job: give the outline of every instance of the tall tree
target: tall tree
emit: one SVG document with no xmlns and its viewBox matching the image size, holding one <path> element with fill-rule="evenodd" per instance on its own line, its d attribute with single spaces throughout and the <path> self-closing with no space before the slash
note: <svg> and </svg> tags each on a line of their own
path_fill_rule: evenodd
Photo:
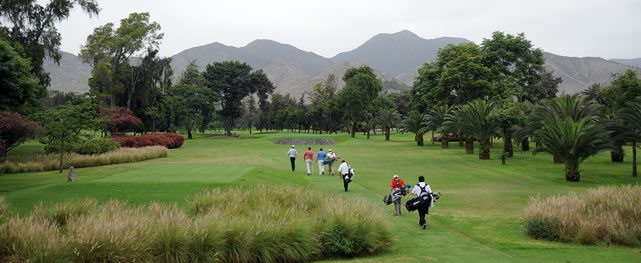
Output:
<svg viewBox="0 0 641 263">
<path fill-rule="evenodd" d="M 526 39 L 523 33 L 515 35 L 507 34 L 503 32 L 494 32 L 491 38 L 482 40 L 481 49 L 483 56 L 483 63 L 491 69 L 495 78 L 495 82 L 499 83 L 506 95 L 515 97 L 520 101 L 526 101 L 535 102 L 549 96 L 549 92 L 542 84 L 542 78 L 545 73 L 544 66 L 544 60 L 542 50 L 533 47 L 530 41 Z"/>
<path fill-rule="evenodd" d="M 401 120 L 400 114 L 393 108 L 384 108 L 379 110 L 376 121 L 383 129 L 384 134 L 385 138 L 385 142 L 390 140 L 391 128 L 396 127 Z"/>
<path fill-rule="evenodd" d="M 621 132 L 623 139 L 628 142 L 632 142 L 632 151 L 633 155 L 632 166 L 632 176 L 637 178 L 637 151 L 638 143 L 641 143 L 641 103 L 637 102 L 627 102 L 625 107 L 619 110 L 617 118 L 620 120 L 623 125 L 618 125 L 618 128 Z"/>
<path fill-rule="evenodd" d="M 554 98 L 558 92 L 558 85 L 562 83 L 562 78 L 553 76 L 552 72 L 546 71 L 542 73 L 541 78 L 541 83 L 542 87 L 546 92 L 546 96 L 543 98 Z"/>
<path fill-rule="evenodd" d="M 435 141 L 434 134 L 435 131 L 441 133 L 441 137 L 442 148 L 449 148 L 449 143 L 448 141 L 450 132 L 448 127 L 443 125 L 446 120 L 447 115 L 451 112 L 451 108 L 447 105 L 440 105 L 432 109 L 427 112 L 426 116 L 428 123 L 429 128 L 432 132 L 432 144 Z"/>
<path fill-rule="evenodd" d="M 252 72 L 252 68 L 248 64 L 235 61 L 216 62 L 207 66 L 204 73 L 208 88 L 218 95 L 221 100 L 221 109 L 218 111 L 222 119 L 226 135 L 231 136 L 236 119 L 240 117 L 242 113 L 241 104 L 242 99 L 253 93 L 258 93 L 260 98 L 272 92 L 274 88 L 272 84 L 264 73 L 260 70 Z"/>
<path fill-rule="evenodd" d="M 0 111 L 12 111 L 25 112 L 28 107 L 37 104 L 40 95 L 38 79 L 31 72 L 31 65 L 29 60 L 22 57 L 13 48 L 9 43 L 0 37 Z"/>
<path fill-rule="evenodd" d="M 31 71 L 39 80 L 39 84 L 35 93 L 38 97 L 42 97 L 46 95 L 46 87 L 50 84 L 50 79 L 48 73 L 44 71 L 43 64 L 46 58 L 52 58 L 57 64 L 61 58 L 60 49 L 61 39 L 61 35 L 56 28 L 56 24 L 68 18 L 75 7 L 80 7 L 80 9 L 90 16 L 97 15 L 99 11 L 97 0 L 52 0 L 46 1 L 24 0 L 4 0 L 0 2 L 0 34 L 8 38 L 18 49 L 22 56 L 30 60 Z"/>
<path fill-rule="evenodd" d="M 86 44 L 81 47 L 80 56 L 84 62 L 88 63 L 93 66 L 92 75 L 93 82 L 90 79 L 90 85 L 101 85 L 97 87 L 91 87 L 95 90 L 106 93 L 110 95 L 110 105 L 117 105 L 116 99 L 119 94 L 129 94 L 133 93 L 130 89 L 135 89 L 135 85 L 122 80 L 122 73 L 127 72 L 130 68 L 129 61 L 132 56 L 136 55 L 143 58 L 149 50 L 157 50 L 164 35 L 160 32 L 161 26 L 155 22 L 151 22 L 149 13 L 132 13 L 126 18 L 122 19 L 116 30 L 113 23 L 107 23 L 106 25 L 96 28 L 92 34 L 87 37 Z M 125 96 L 129 108 L 131 105 L 130 96 Z M 97 77 L 102 81 L 95 81 Z"/>
<path fill-rule="evenodd" d="M 361 66 L 348 69 L 344 75 L 343 78 L 346 84 L 344 89 L 339 92 L 338 96 L 339 104 L 345 114 L 351 125 L 350 132 L 352 137 L 355 137 L 358 122 L 365 121 L 372 109 L 375 98 L 377 98 L 382 89 L 381 82 L 376 76 L 371 68 L 367 66 Z"/>
</svg>

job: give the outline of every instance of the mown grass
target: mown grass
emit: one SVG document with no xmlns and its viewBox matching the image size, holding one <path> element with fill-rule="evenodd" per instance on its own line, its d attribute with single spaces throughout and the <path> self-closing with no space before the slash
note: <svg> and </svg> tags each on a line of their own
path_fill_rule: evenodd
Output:
<svg viewBox="0 0 641 263">
<path fill-rule="evenodd" d="M 101 154 L 89 155 L 74 153 L 64 153 L 62 167 L 66 169 L 72 166 L 77 168 L 97 166 L 137 162 L 156 158 L 167 157 L 168 152 L 166 147 L 161 146 L 152 146 L 140 148 L 119 148 L 115 150 Z M 36 172 L 56 170 L 60 168 L 59 154 L 49 154 L 33 153 L 31 154 L 25 154 L 9 158 L 6 162 L 0 163 L 0 171 L 7 173 L 15 173 Z"/>
<path fill-rule="evenodd" d="M 416 147 L 410 134 L 401 135 L 393 133 L 390 142 L 384 142 L 381 134 L 366 140 L 360 133 L 354 140 L 345 135 L 311 135 L 312 138 L 332 138 L 338 142 L 331 147 L 339 156 L 349 161 L 359 172 L 348 193 L 343 193 L 341 181 L 336 177 L 306 176 L 302 159 L 297 161 L 296 173 L 289 172 L 288 146 L 272 144 L 275 139 L 310 136 L 306 134 L 273 133 L 265 134 L 243 135 L 236 140 L 197 134 L 194 140 L 186 141 L 182 148 L 170 151 L 169 157 L 134 163 L 77 169 L 78 182 L 68 184 L 64 177 L 55 172 L 12 174 L 0 176 L 0 192 L 16 214 L 27 215 L 39 201 L 47 208 L 60 201 L 93 198 L 102 204 L 114 198 L 135 205 L 146 205 L 153 201 L 165 204 L 176 203 L 180 209 L 187 209 L 186 197 L 211 188 L 222 189 L 253 186 L 259 184 L 307 187 L 334 194 L 347 200 L 358 198 L 376 205 L 376 209 L 384 211 L 386 219 L 393 223 L 393 233 L 399 239 L 390 251 L 373 257 L 359 258 L 359 262 L 623 262 L 637 262 L 641 260 L 640 249 L 615 246 L 588 246 L 532 239 L 527 234 L 523 213 L 532 196 L 547 197 L 575 192 L 580 193 L 602 185 L 640 184 L 641 179 L 631 177 L 631 166 L 628 155 L 625 163 L 611 163 L 607 152 L 589 159 L 581 165 L 582 177 L 579 183 L 565 183 L 562 165 L 555 165 L 549 155 L 516 152 L 503 167 L 497 153 L 502 146 L 497 142 L 492 149 L 493 160 L 479 161 L 477 155 L 465 155 L 464 149 L 453 143 L 450 149 L 442 150 L 438 144 Z M 428 217 L 428 228 L 425 232 L 418 229 L 418 215 L 404 211 L 402 217 L 393 217 L 393 206 L 384 206 L 381 201 L 393 174 L 398 174 L 409 183 L 414 184 L 418 175 L 425 175 L 434 190 L 444 195 Z M 21 146 L 10 153 L 17 155 L 29 151 Z M 315 151 L 319 145 L 310 145 Z"/>
<path fill-rule="evenodd" d="M 188 203 L 187 213 L 175 206 L 155 203 L 145 206 L 130 207 L 120 201 L 109 201 L 101 205 L 90 199 L 60 203 L 50 209 L 39 206 L 26 216 L 8 216 L 8 221 L 0 226 L 0 261 L 5 262 L 241 262 L 301 262 L 319 259 L 374 255 L 388 250 L 394 240 L 390 224 L 382 213 L 371 204 L 360 200 L 350 201 L 309 188 L 261 186 L 242 189 L 211 190 L 193 197 Z M 4 206 L 4 199 L 0 199 L 0 207 Z"/>
</svg>

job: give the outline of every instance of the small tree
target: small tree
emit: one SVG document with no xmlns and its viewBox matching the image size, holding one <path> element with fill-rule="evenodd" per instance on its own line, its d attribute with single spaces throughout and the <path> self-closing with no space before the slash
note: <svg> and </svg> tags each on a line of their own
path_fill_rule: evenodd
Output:
<svg viewBox="0 0 641 263">
<path fill-rule="evenodd" d="M 603 150 L 611 147 L 608 141 L 609 139 L 605 129 L 590 117 L 586 117 L 576 120 L 569 116 L 554 116 L 553 118 L 543 120 L 541 129 L 537 135 L 540 145 L 534 153 L 543 151 L 559 157 L 564 161 L 565 167 L 565 177 L 567 181 L 580 181 L 580 176 L 579 167 L 582 161 L 595 154 Z"/>
<path fill-rule="evenodd" d="M 64 105 L 48 109 L 45 111 L 37 113 L 34 117 L 45 129 L 40 139 L 48 145 L 58 148 L 56 149 L 60 154 L 60 165 L 59 163 L 60 173 L 63 169 L 63 163 L 65 148 L 70 142 L 77 141 L 82 130 L 93 129 L 98 126 L 98 122 L 95 109 L 91 105 L 85 104 L 79 105 Z"/>
<path fill-rule="evenodd" d="M 0 112 L 0 161 L 5 161 L 9 151 L 22 143 L 25 139 L 34 135 L 38 128 L 37 124 L 27 119 L 18 113 L 10 112 Z"/>
<path fill-rule="evenodd" d="M 637 143 L 641 142 L 641 103 L 637 102 L 628 102 L 625 107 L 621 109 L 618 113 L 618 118 L 624 125 L 618 125 L 622 139 L 628 142 L 632 142 L 632 176 L 637 178 Z"/>
<path fill-rule="evenodd" d="M 388 109 L 383 109 L 379 111 L 377 118 L 377 123 L 382 126 L 384 133 L 386 142 L 390 140 L 390 133 L 391 128 L 396 126 L 400 121 L 401 120 L 400 115 L 394 108 L 386 108 Z"/>
<path fill-rule="evenodd" d="M 476 100 L 466 104 L 461 107 L 460 128 L 463 134 L 472 135 L 478 139 L 480 144 L 479 159 L 485 160 L 490 158 L 490 139 L 496 135 L 497 123 L 493 120 L 492 116 L 494 108 L 494 103 L 488 102 L 484 100 Z"/>
<path fill-rule="evenodd" d="M 441 138 L 442 148 L 449 148 L 449 142 L 448 144 L 449 135 L 449 131 L 446 126 L 443 125 L 445 121 L 446 117 L 451 111 L 449 105 L 440 105 L 428 111 L 426 115 L 430 129 L 432 132 L 432 143 L 434 143 L 434 131 L 439 131 L 441 134 Z"/>
<path fill-rule="evenodd" d="M 415 134 L 415 141 L 418 146 L 424 146 L 424 141 L 423 136 L 425 132 L 429 129 L 428 122 L 426 116 L 417 111 L 410 111 L 408 116 L 403 122 L 403 128 L 400 130 L 403 132 L 411 132 Z"/>
</svg>

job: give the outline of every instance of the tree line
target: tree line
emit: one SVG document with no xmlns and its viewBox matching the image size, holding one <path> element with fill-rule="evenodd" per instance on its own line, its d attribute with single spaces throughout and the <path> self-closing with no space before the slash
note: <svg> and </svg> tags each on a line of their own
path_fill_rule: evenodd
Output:
<svg viewBox="0 0 641 263">
<path fill-rule="evenodd" d="M 545 70 L 543 54 L 522 34 L 512 35 L 497 31 L 479 44 L 469 43 L 447 46 L 439 50 L 436 60 L 423 64 L 411 88 L 391 93 L 383 92 L 383 86 L 396 84 L 381 81 L 372 68 L 365 66 L 352 67 L 341 76 L 330 75 L 298 98 L 274 92 L 275 87 L 261 70 L 255 70 L 245 63 L 234 61 L 213 62 L 201 70 L 192 61 L 174 84 L 171 59 L 158 56 L 158 50 L 164 36 L 158 23 L 151 21 L 149 13 L 132 13 L 117 25 L 109 23 L 95 29 L 81 48 L 80 57 L 92 67 L 88 93 L 82 94 L 46 93 L 49 77 L 42 69 L 44 58 L 59 60 L 60 35 L 55 28 L 56 22 L 66 19 L 73 8 L 80 8 L 91 16 L 99 13 L 97 1 L 71 1 L 53 0 L 44 5 L 28 1 L 5 1 L 0 4 L 0 85 L 0 110 L 14 113 L 1 115 L 8 120 L 24 120 L 24 125 L 2 125 L 0 147 L 4 159 L 7 151 L 35 132 L 37 127 L 21 116 L 26 115 L 49 131 L 52 141 L 88 129 L 98 129 L 104 132 L 184 131 L 191 140 L 193 132 L 221 127 L 228 136 L 239 128 L 259 131 L 280 130 L 325 133 L 347 132 L 354 138 L 360 131 L 368 138 L 380 130 L 389 141 L 393 130 L 414 133 L 417 146 L 424 146 L 424 135 L 431 131 L 431 143 L 440 142 L 443 148 L 449 148 L 449 141 L 458 141 L 467 153 L 474 153 L 476 142 L 479 146 L 479 159 L 489 159 L 493 139 L 503 140 L 501 156 L 512 157 L 515 143 L 523 151 L 529 151 L 530 143 L 535 143 L 534 152 L 549 151 L 556 163 L 565 163 L 567 180 L 580 181 L 579 165 L 583 160 L 603 150 L 611 150 L 612 162 L 623 162 L 623 145 L 632 144 L 634 172 L 636 177 L 636 143 L 640 141 L 639 101 L 641 82 L 633 70 L 615 76 L 609 86 L 593 85 L 580 95 L 556 97 L 561 80 Z M 339 77 L 346 85 L 339 89 Z"/>
</svg>

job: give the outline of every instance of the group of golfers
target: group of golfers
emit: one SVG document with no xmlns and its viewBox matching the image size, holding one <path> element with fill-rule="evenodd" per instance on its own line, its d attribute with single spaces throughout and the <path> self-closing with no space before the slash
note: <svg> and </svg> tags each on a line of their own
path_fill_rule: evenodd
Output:
<svg viewBox="0 0 641 263">
<path fill-rule="evenodd" d="M 328 167 L 328 174 L 334 175 L 333 163 L 340 158 L 330 148 L 326 153 L 321 147 L 318 152 L 314 152 L 309 146 L 303 154 L 306 166 L 308 176 L 313 175 L 313 168 L 314 156 L 318 166 L 318 175 L 325 175 L 324 170 L 326 164 Z M 402 208 L 401 197 L 410 186 L 397 175 L 394 175 L 390 185 L 390 195 L 394 194 L 395 215 L 400 217 Z M 354 171 L 345 159 L 342 159 L 337 171 L 343 181 L 344 191 L 348 192 L 348 187 L 354 176 Z M 429 195 L 431 201 L 432 192 L 431 187 L 425 181 L 424 176 L 418 176 L 418 182 L 410 192 L 418 198 L 425 195 Z M 428 214 L 430 206 L 433 206 L 433 201 L 431 205 L 427 204 L 418 205 L 416 209 L 419 214 L 419 225 L 423 230 L 427 227 L 425 216 Z M 290 159 L 292 173 L 295 171 L 295 163 L 297 152 L 293 144 L 287 153 Z"/>
</svg>

